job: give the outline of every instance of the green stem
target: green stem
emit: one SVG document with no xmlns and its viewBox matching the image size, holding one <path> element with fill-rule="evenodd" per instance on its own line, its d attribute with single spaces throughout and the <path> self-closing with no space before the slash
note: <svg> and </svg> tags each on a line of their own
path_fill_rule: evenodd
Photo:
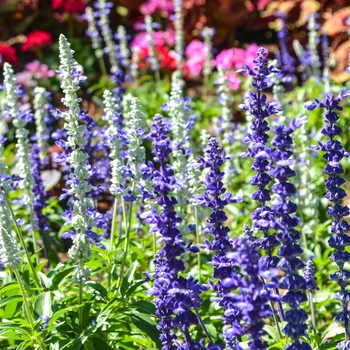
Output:
<svg viewBox="0 0 350 350">
<path fill-rule="evenodd" d="M 9 201 L 8 195 L 5 191 L 4 195 L 5 201 L 11 213 L 12 218 L 15 224 L 16 231 L 26 255 L 31 271 L 32 269 L 33 276 L 38 287 L 39 289 L 41 286 L 37 273 L 33 265 L 27 248 L 22 234 L 19 227 L 15 216 Z"/>
<path fill-rule="evenodd" d="M 107 75 L 107 73 L 105 65 L 103 58 L 104 57 L 101 57 L 98 59 L 102 75 L 105 76 Z"/>
<path fill-rule="evenodd" d="M 196 243 L 199 244 L 201 231 L 200 228 L 199 215 L 198 210 L 198 206 L 195 206 L 194 210 L 195 212 L 196 231 Z M 201 271 L 201 258 L 200 249 L 197 254 L 198 264 L 198 282 L 200 285 L 202 276 Z"/>
<path fill-rule="evenodd" d="M 35 327 L 33 318 L 26 294 L 19 271 L 18 272 L 17 266 L 13 268 L 22 296 L 24 305 L 32 331 L 34 332 L 34 327 Z M 39 337 L 39 339 L 35 337 L 34 338 L 37 342 L 39 346 L 42 350 L 46 350 L 46 348 L 44 342 Z"/>
<path fill-rule="evenodd" d="M 202 319 L 197 309 L 195 309 L 195 312 L 200 325 L 201 325 L 201 326 L 207 337 L 210 342 L 213 343 L 212 339 Z"/>
<path fill-rule="evenodd" d="M 114 236 L 116 232 L 116 223 L 118 204 L 118 197 L 116 196 L 114 201 L 113 212 L 112 226 L 110 234 L 109 251 L 109 253 L 113 251 L 114 249 Z M 112 273 L 112 262 L 109 258 L 108 267 L 108 287 L 109 289 L 111 285 Z"/>
<path fill-rule="evenodd" d="M 281 340 L 283 337 L 280 329 L 279 322 L 277 318 L 277 314 L 274 312 L 273 312 L 273 316 L 277 330 L 279 336 L 279 340 Z M 270 301 L 271 310 L 274 311 L 272 310 L 274 310 L 272 301 Z"/>
<path fill-rule="evenodd" d="M 133 202 L 130 202 L 128 220 L 126 228 L 126 234 L 125 239 L 124 250 L 121 267 L 120 272 L 118 288 L 119 289 L 121 285 L 124 273 L 123 273 L 126 261 L 126 258 L 128 253 L 130 238 L 131 222 L 132 218 L 132 214 Z M 132 195 L 134 194 L 136 186 L 136 181 L 133 181 L 132 190 Z M 123 199 L 124 204 L 125 206 L 125 202 Z"/>
<path fill-rule="evenodd" d="M 31 204 L 30 213 L 30 221 L 32 229 L 31 230 L 32 235 L 33 245 L 34 254 L 36 254 L 36 263 L 38 266 L 40 262 L 39 260 L 38 249 L 37 240 L 36 242 L 35 226 L 33 214 L 33 209 Z"/>
<path fill-rule="evenodd" d="M 315 314 L 315 310 L 313 300 L 313 296 L 312 291 L 309 291 L 309 299 L 311 311 L 312 323 L 312 324 L 315 334 L 317 333 L 316 319 Z"/>
<path fill-rule="evenodd" d="M 82 331 L 83 329 L 83 306 L 81 306 L 79 309 L 78 313 L 79 321 L 79 326 Z M 81 305 L 83 304 L 83 282 L 79 282 L 79 305 Z M 83 269 L 84 265 L 84 263 L 82 259 L 80 259 L 79 266 L 80 264 L 80 269 Z"/>
<path fill-rule="evenodd" d="M 157 233 L 153 232 L 153 258 L 155 258 L 156 252 L 156 234 Z"/>
</svg>

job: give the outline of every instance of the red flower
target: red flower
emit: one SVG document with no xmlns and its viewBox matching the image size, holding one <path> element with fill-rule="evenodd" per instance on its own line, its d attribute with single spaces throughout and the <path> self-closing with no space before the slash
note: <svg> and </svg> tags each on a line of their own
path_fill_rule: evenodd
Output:
<svg viewBox="0 0 350 350">
<path fill-rule="evenodd" d="M 28 51 L 30 48 L 35 47 L 41 47 L 52 43 L 51 42 L 52 37 L 50 33 L 40 30 L 34 30 L 34 31 L 28 34 L 26 42 L 22 45 L 21 50 L 24 51 Z"/>
<path fill-rule="evenodd" d="M 11 64 L 16 64 L 18 63 L 18 59 L 16 55 L 16 50 L 12 47 L 5 44 L 1 44 L 0 47 L 0 56 L 2 57 L 2 61 L 5 61 Z"/>
<path fill-rule="evenodd" d="M 160 46 L 156 46 L 157 53 L 159 61 L 161 67 L 165 69 L 174 70 L 177 68 L 177 64 L 178 56 L 176 52 L 172 50 L 170 50 L 165 46 L 158 45 Z"/>
<path fill-rule="evenodd" d="M 54 10 L 64 11 L 66 12 L 73 13 L 75 12 L 80 13 L 84 13 L 86 8 L 86 6 L 83 0 L 52 0 L 51 5 Z"/>
</svg>

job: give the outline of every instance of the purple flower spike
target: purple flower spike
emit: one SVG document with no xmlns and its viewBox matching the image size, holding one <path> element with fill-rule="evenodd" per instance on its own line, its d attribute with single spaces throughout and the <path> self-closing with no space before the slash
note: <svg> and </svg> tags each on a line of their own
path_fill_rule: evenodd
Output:
<svg viewBox="0 0 350 350">
<path fill-rule="evenodd" d="M 155 270 L 153 288 L 149 289 L 149 294 L 155 296 L 156 314 L 160 319 L 157 328 L 160 332 L 160 339 L 163 345 L 162 350 L 179 349 L 175 344 L 176 339 L 175 330 L 182 330 L 186 342 L 179 347 L 182 349 L 205 349 L 205 347 L 192 341 L 188 330 L 191 325 L 198 323 L 198 310 L 202 301 L 200 297 L 201 292 L 209 288 L 199 284 L 192 276 L 186 278 L 180 275 L 185 269 L 184 263 L 180 258 L 185 251 L 185 244 L 178 226 L 181 221 L 174 208 L 177 202 L 171 194 L 176 184 L 173 171 L 168 162 L 169 155 L 172 151 L 170 142 L 167 137 L 169 129 L 163 121 L 162 116 L 156 114 L 149 137 L 152 139 L 154 161 L 160 163 L 158 171 L 153 166 L 153 185 L 157 198 L 157 202 L 161 209 L 159 214 L 154 210 L 147 215 L 142 215 L 151 225 L 152 232 L 158 232 L 164 245 L 157 253 L 154 260 Z"/>
<path fill-rule="evenodd" d="M 344 326 L 347 341 L 350 335 L 349 326 L 349 319 L 350 317 L 348 309 L 350 294 L 346 289 L 350 276 L 350 272 L 344 269 L 344 264 L 349 260 L 350 254 L 344 250 L 350 245 L 350 240 L 346 232 L 350 231 L 350 224 L 343 218 L 349 215 L 349 208 L 342 205 L 342 200 L 347 194 L 340 186 L 346 182 L 340 175 L 344 172 L 340 161 L 349 155 L 339 141 L 334 139 L 342 133 L 342 129 L 336 125 L 339 116 L 335 111 L 341 111 L 342 107 L 339 104 L 341 100 L 347 97 L 347 93 L 341 92 L 336 98 L 331 94 L 325 96 L 320 102 L 317 98 L 312 104 L 308 103 L 307 107 L 320 108 L 325 109 L 324 119 L 326 124 L 323 128 L 322 133 L 329 138 L 325 143 L 321 143 L 313 148 L 325 152 L 323 156 L 327 163 L 322 171 L 329 176 L 324 182 L 327 189 L 325 197 L 335 204 L 326 211 L 333 219 L 330 232 L 334 235 L 328 240 L 328 244 L 335 250 L 330 259 L 334 261 L 338 266 L 338 270 L 335 274 L 331 275 L 331 279 L 337 282 L 340 287 L 340 291 L 336 294 L 335 298 L 340 301 L 342 312 L 339 313 L 335 320 Z"/>
<path fill-rule="evenodd" d="M 257 58 L 253 62 L 257 65 L 252 69 L 246 65 L 247 69 L 242 71 L 252 76 L 254 80 L 252 84 L 256 89 L 257 93 L 250 91 L 249 95 L 246 99 L 248 103 L 241 108 L 250 112 L 255 118 L 251 126 L 252 133 L 247 133 L 247 138 L 253 145 L 244 156 L 254 158 L 252 168 L 257 174 L 251 180 L 251 184 L 259 188 L 253 193 L 252 198 L 261 204 L 252 214 L 253 224 L 257 228 L 265 235 L 259 241 L 260 248 L 267 252 L 265 259 L 268 266 L 275 267 L 278 261 L 278 257 L 272 257 L 271 251 L 279 244 L 277 238 L 268 234 L 269 228 L 274 228 L 275 224 L 273 210 L 265 204 L 270 200 L 270 193 L 267 187 L 271 181 L 271 177 L 268 173 L 271 167 L 269 156 L 270 151 L 266 145 L 269 137 L 267 133 L 269 130 L 268 123 L 265 119 L 278 112 L 278 103 L 271 103 L 267 102 L 267 97 L 261 92 L 268 87 L 266 80 L 271 73 L 281 72 L 271 67 L 267 67 L 268 61 L 266 60 L 267 52 L 261 47 L 257 53 Z"/>
<path fill-rule="evenodd" d="M 236 251 L 227 255 L 230 260 L 232 265 L 238 268 L 232 269 L 231 276 L 223 280 L 222 285 L 229 288 L 239 288 L 239 294 L 228 293 L 227 298 L 230 302 L 230 308 L 225 310 L 225 316 L 234 314 L 236 316 L 230 327 L 224 332 L 225 339 L 229 335 L 239 337 L 250 333 L 249 344 L 248 342 L 249 349 L 263 350 L 268 348 L 268 344 L 262 340 L 264 323 L 263 318 L 271 316 L 273 313 L 269 304 L 272 301 L 278 301 L 279 297 L 271 294 L 270 290 L 267 289 L 267 284 L 263 285 L 263 278 L 275 278 L 278 273 L 277 269 L 268 268 L 265 261 L 261 260 L 261 256 L 253 233 L 248 226 L 245 226 L 243 235 L 236 239 L 233 244 Z M 228 344 L 228 349 L 241 349 L 236 343 Z M 269 288 L 275 287 L 270 281 Z"/>
<path fill-rule="evenodd" d="M 303 252 L 298 242 L 301 238 L 301 234 L 296 228 L 299 223 L 300 219 L 294 215 L 297 210 L 297 205 L 289 199 L 296 191 L 295 186 L 288 180 L 296 175 L 295 171 L 289 167 L 293 162 L 291 149 L 293 145 L 293 141 L 291 136 L 295 129 L 301 126 L 306 121 L 303 116 L 301 121 L 292 120 L 289 127 L 280 124 L 272 129 L 275 134 L 272 144 L 275 148 L 269 151 L 270 157 L 275 163 L 275 167 L 270 171 L 270 175 L 278 181 L 272 186 L 272 190 L 277 196 L 277 201 L 273 207 L 275 218 L 275 226 L 278 240 L 282 244 L 277 253 L 281 258 L 277 266 L 286 273 L 280 280 L 279 288 L 288 290 L 281 299 L 291 307 L 285 314 L 284 320 L 288 324 L 284 327 L 283 331 L 287 336 L 292 338 L 293 342 L 288 345 L 286 349 L 299 349 L 312 350 L 309 345 L 300 341 L 300 337 L 306 335 L 307 325 L 305 322 L 308 317 L 305 311 L 300 308 L 300 304 L 307 300 L 305 292 L 307 285 L 305 278 L 299 275 L 297 270 L 305 266 L 299 257 Z"/>
</svg>

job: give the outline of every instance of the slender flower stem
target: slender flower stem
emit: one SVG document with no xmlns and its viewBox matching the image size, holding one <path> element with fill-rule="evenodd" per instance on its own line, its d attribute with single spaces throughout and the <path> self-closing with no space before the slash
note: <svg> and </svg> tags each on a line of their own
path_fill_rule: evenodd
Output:
<svg viewBox="0 0 350 350">
<path fill-rule="evenodd" d="M 203 321 L 197 309 L 195 309 L 195 311 L 198 321 L 206 335 L 208 339 L 212 344 L 213 342 L 213 341 Z"/>
<path fill-rule="evenodd" d="M 314 332 L 316 333 L 317 331 L 316 321 L 315 310 L 313 300 L 313 295 L 312 291 L 309 291 L 309 300 L 311 311 L 312 324 Z"/>
<path fill-rule="evenodd" d="M 125 238 L 124 251 L 120 272 L 118 289 L 119 289 L 122 283 L 123 273 L 126 261 L 126 258 L 128 253 L 130 238 L 130 233 L 132 216 L 133 202 L 130 202 L 129 211 L 128 222 L 126 222 L 126 234 Z M 132 190 L 132 194 L 134 194 L 136 186 L 136 182 L 134 181 L 133 180 Z"/>
<path fill-rule="evenodd" d="M 79 305 L 81 305 L 83 304 L 83 294 L 84 282 L 79 282 Z M 83 321 L 83 306 L 81 306 L 79 309 L 78 313 L 79 321 L 79 326 L 82 331 L 83 329 L 82 323 Z M 83 259 L 80 259 L 79 263 L 80 265 L 80 269 L 83 269 L 84 267 L 84 263 Z"/>
<path fill-rule="evenodd" d="M 104 57 L 101 57 L 98 59 L 99 63 L 101 72 L 104 77 L 105 75 L 106 77 L 107 73 L 105 65 L 103 58 Z"/>
<path fill-rule="evenodd" d="M 116 232 L 116 228 L 117 222 L 116 218 L 117 218 L 118 201 L 118 197 L 116 196 L 114 201 L 113 208 L 113 213 L 112 226 L 110 236 L 109 248 L 109 252 L 112 252 L 114 248 L 114 236 Z M 109 289 L 111 285 L 111 281 L 112 263 L 109 258 L 108 269 L 108 287 Z"/>
<path fill-rule="evenodd" d="M 30 307 L 22 281 L 20 274 L 16 266 L 15 268 L 14 266 L 13 270 L 15 274 L 23 299 L 23 301 L 26 312 L 32 331 L 34 331 L 35 326 L 32 314 Z M 41 339 L 35 338 L 34 338 L 37 342 L 39 346 L 42 350 L 46 350 L 45 344 L 44 343 Z"/>
<path fill-rule="evenodd" d="M 39 265 L 40 261 L 39 262 L 38 247 L 36 239 L 36 235 L 35 224 L 34 219 L 33 212 L 34 211 L 30 210 L 30 215 L 31 231 L 32 235 L 33 245 L 34 254 L 36 254 L 36 264 Z"/>
<path fill-rule="evenodd" d="M 4 196 L 4 197 L 6 204 L 10 210 L 11 214 L 12 217 L 15 224 L 16 231 L 26 255 L 30 268 L 33 274 L 33 276 L 38 287 L 40 289 L 41 284 L 40 284 L 38 276 L 36 271 L 33 265 L 27 248 L 22 234 L 19 227 L 15 216 L 9 201 L 8 195 L 5 191 Z"/>
<path fill-rule="evenodd" d="M 199 216 L 198 211 L 198 206 L 195 206 L 194 210 L 195 214 L 196 230 L 196 243 L 199 244 L 200 238 L 201 233 Z M 198 264 L 198 282 L 200 285 L 201 281 L 202 274 L 201 271 L 201 258 L 200 249 L 197 254 Z"/>
</svg>

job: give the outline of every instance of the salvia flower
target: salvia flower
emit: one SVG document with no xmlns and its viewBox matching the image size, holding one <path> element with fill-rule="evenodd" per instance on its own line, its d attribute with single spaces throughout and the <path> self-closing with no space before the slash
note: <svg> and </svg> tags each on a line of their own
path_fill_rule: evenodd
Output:
<svg viewBox="0 0 350 350">
<path fill-rule="evenodd" d="M 103 50 L 101 44 L 101 39 L 100 35 L 96 26 L 95 15 L 94 11 L 91 7 L 87 7 L 86 9 L 85 16 L 88 22 L 88 28 L 86 32 L 87 35 L 91 38 L 92 42 L 92 46 L 95 51 L 95 54 L 98 59 L 102 57 L 103 55 Z"/>
<path fill-rule="evenodd" d="M 60 66 L 59 73 L 61 80 L 61 85 L 65 96 L 61 102 L 69 109 L 65 112 L 61 113 L 66 122 L 64 126 L 68 134 L 66 145 L 71 148 L 71 153 L 67 155 L 66 160 L 70 165 L 73 171 L 69 175 L 69 180 L 66 182 L 69 188 L 67 193 L 74 197 L 73 207 L 72 211 L 66 214 L 67 221 L 74 229 L 73 245 L 69 252 L 70 257 L 79 262 L 78 266 L 74 269 L 73 278 L 74 282 L 82 283 L 90 278 L 90 270 L 83 264 L 91 258 L 91 246 L 93 234 L 91 230 L 95 225 L 92 213 L 91 203 L 87 196 L 92 188 L 88 181 L 91 174 L 91 168 L 88 162 L 88 155 L 83 151 L 87 142 L 84 136 L 86 125 L 78 123 L 81 117 L 79 105 L 81 98 L 78 98 L 76 91 L 80 89 L 79 83 L 85 80 L 80 75 L 78 68 L 78 64 L 75 60 L 70 45 L 65 37 L 62 34 L 59 39 L 60 59 Z"/>
<path fill-rule="evenodd" d="M 110 12 L 111 4 L 113 7 L 113 4 L 104 0 L 98 0 L 94 5 L 97 10 L 100 17 L 98 24 L 101 30 L 102 36 L 105 42 L 106 46 L 105 51 L 107 52 L 109 60 L 111 67 L 111 72 L 113 73 L 119 69 L 118 58 L 116 47 L 110 27 L 110 22 L 108 16 Z"/>
<path fill-rule="evenodd" d="M 137 46 L 132 46 L 131 49 L 132 55 L 130 67 L 130 74 L 134 79 L 138 77 L 139 68 L 140 54 L 140 48 Z"/>
<path fill-rule="evenodd" d="M 253 77 L 253 85 L 257 91 L 257 94 L 250 90 L 246 105 L 241 105 L 242 108 L 250 113 L 254 119 L 251 126 L 252 133 L 248 133 L 245 141 L 251 142 L 252 146 L 244 156 L 254 158 L 252 168 L 257 174 L 251 179 L 251 184 L 259 188 L 252 194 L 252 199 L 257 200 L 260 204 L 258 208 L 254 210 L 252 217 L 254 223 L 254 227 L 258 228 L 265 235 L 259 240 L 260 248 L 267 252 L 266 260 L 268 266 L 276 267 L 277 258 L 272 256 L 272 251 L 279 243 L 276 237 L 268 233 L 269 228 L 273 228 L 275 224 L 273 210 L 265 204 L 271 199 L 269 191 L 267 187 L 271 181 L 271 176 L 267 173 L 270 169 L 271 165 L 269 160 L 267 144 L 269 137 L 267 133 L 269 129 L 268 123 L 265 119 L 278 112 L 278 102 L 273 102 L 269 103 L 266 96 L 263 92 L 267 87 L 266 79 L 270 74 L 280 72 L 271 66 L 267 66 L 268 62 L 266 59 L 267 52 L 261 47 L 257 53 L 257 59 L 254 60 L 255 65 L 252 70 L 247 64 L 245 69 L 239 71 L 246 73 Z"/>
<path fill-rule="evenodd" d="M 272 208 L 275 216 L 275 228 L 277 233 L 277 237 L 281 245 L 277 253 L 281 258 L 277 265 L 285 274 L 279 281 L 279 288 L 287 290 L 281 299 L 291 308 L 285 314 L 284 319 L 287 323 L 283 330 L 287 337 L 291 337 L 293 341 L 287 347 L 287 349 L 307 349 L 312 350 L 310 346 L 300 340 L 301 337 L 306 335 L 307 327 L 306 321 L 308 317 L 305 311 L 300 308 L 300 304 L 308 299 L 305 294 L 306 286 L 306 282 L 305 278 L 298 274 L 297 270 L 303 268 L 304 264 L 299 257 L 303 251 L 298 242 L 301 237 L 300 231 L 296 229 L 300 220 L 295 214 L 297 210 L 297 205 L 290 199 L 296 192 L 295 186 L 290 182 L 290 178 L 296 175 L 295 171 L 290 167 L 294 164 L 292 148 L 293 142 L 291 135 L 297 128 L 304 124 L 306 120 L 305 115 L 297 121 L 293 119 L 288 127 L 282 124 L 274 127 L 273 130 L 275 136 L 271 143 L 275 148 L 268 152 L 270 158 L 275 164 L 274 168 L 270 171 L 270 176 L 278 181 L 272 186 L 272 190 L 278 199 Z"/>
<path fill-rule="evenodd" d="M 308 49 L 310 53 L 311 66 L 312 72 L 312 76 L 318 78 L 318 79 L 321 77 L 320 70 L 321 63 L 320 58 L 318 54 L 318 45 L 320 40 L 319 37 L 318 31 L 321 25 L 317 23 L 317 19 L 320 15 L 316 13 L 313 13 L 309 16 L 308 21 L 308 26 L 307 26 L 309 31 L 308 36 L 309 40 L 308 45 Z"/>
<path fill-rule="evenodd" d="M 182 91 L 182 81 L 179 72 L 175 71 L 172 76 L 172 83 L 169 101 L 163 106 L 163 109 L 168 111 L 171 123 L 171 132 L 173 140 L 173 157 L 174 161 L 172 166 L 175 174 L 176 181 L 179 186 L 175 191 L 176 197 L 181 211 L 180 215 L 184 220 L 184 209 L 188 204 L 190 196 L 188 188 L 189 184 L 187 180 L 188 176 L 187 171 L 188 158 L 191 153 L 190 138 L 189 133 L 191 126 L 189 123 L 192 113 L 192 108 L 188 105 L 189 101 L 183 98 Z"/>
<path fill-rule="evenodd" d="M 119 127 L 118 113 L 115 101 L 112 92 L 105 90 L 103 96 L 104 100 L 104 110 L 105 112 L 104 117 L 108 124 L 108 127 L 105 132 L 106 136 L 106 140 L 110 151 L 109 155 L 111 159 L 111 180 L 110 178 L 111 185 L 110 189 L 112 194 L 123 193 L 123 186 L 125 181 L 122 170 L 124 163 L 122 159 L 122 146 L 123 148 L 122 137 L 123 137 L 122 132 Z"/>
<path fill-rule="evenodd" d="M 157 55 L 154 39 L 153 28 L 153 24 L 152 17 L 146 14 L 145 19 L 145 26 L 147 34 L 147 38 L 149 53 L 149 58 L 151 65 L 151 69 L 156 72 L 159 68 L 159 61 Z"/>
<path fill-rule="evenodd" d="M 341 135 L 342 130 L 337 124 L 339 117 L 337 111 L 341 111 L 340 101 L 349 95 L 341 91 L 337 97 L 332 94 L 326 96 L 321 100 L 315 99 L 315 101 L 306 103 L 305 106 L 309 111 L 318 108 L 325 109 L 324 119 L 326 124 L 321 131 L 328 139 L 325 143 L 320 142 L 314 149 L 326 152 L 323 156 L 327 163 L 323 170 L 328 177 L 324 182 L 327 189 L 325 196 L 333 205 L 328 208 L 327 212 L 333 219 L 331 229 L 332 237 L 328 240 L 328 244 L 336 251 L 329 258 L 336 263 L 338 267 L 338 271 L 331 275 L 331 279 L 337 282 L 341 290 L 337 293 L 335 298 L 340 302 L 342 310 L 336 318 L 336 321 L 341 323 L 345 329 L 346 339 L 349 339 L 349 314 L 348 307 L 350 295 L 346 288 L 350 276 L 350 272 L 344 268 L 345 263 L 349 261 L 350 257 L 350 253 L 345 251 L 346 247 L 350 245 L 350 237 L 346 234 L 350 229 L 350 224 L 344 219 L 350 212 L 348 207 L 342 205 L 342 200 L 346 197 L 346 193 L 341 187 L 346 181 L 340 176 L 344 171 L 340 161 L 345 157 L 349 156 L 339 140 L 335 139 Z"/>
<path fill-rule="evenodd" d="M 7 195 L 12 188 L 12 180 L 7 174 L 7 167 L 2 159 L 3 151 L 4 150 L 3 145 L 6 140 L 3 136 L 0 136 L 0 260 L 2 266 L 11 268 L 18 267 L 21 261 L 19 254 L 20 253 L 12 234 L 12 229 L 14 224 L 10 210 L 4 197 Z"/>
<path fill-rule="evenodd" d="M 231 305 L 227 295 L 231 290 L 231 288 L 227 288 L 222 285 L 222 281 L 231 274 L 233 268 L 227 255 L 233 248 L 232 241 L 228 234 L 230 229 L 224 224 L 227 219 L 224 209 L 228 204 L 237 202 L 237 199 L 233 199 L 230 193 L 226 193 L 223 183 L 223 179 L 224 173 L 220 170 L 222 166 L 227 158 L 220 148 L 216 139 L 212 138 L 208 142 L 208 147 L 205 152 L 205 157 L 200 157 L 200 168 L 210 168 L 203 184 L 205 189 L 203 194 L 196 197 L 196 204 L 201 204 L 211 210 L 210 216 L 207 220 L 208 224 L 203 231 L 203 234 L 212 236 L 212 242 L 205 238 L 205 247 L 215 253 L 210 264 L 214 266 L 213 277 L 220 280 L 214 285 L 212 282 L 212 287 L 217 292 L 219 297 L 215 299 L 225 311 L 225 315 L 222 319 L 226 325 L 231 325 L 231 323 L 236 321 L 234 311 L 230 314 L 226 311 Z M 234 349 L 231 344 L 235 344 L 236 340 L 234 339 L 235 335 L 230 336 L 229 333 L 225 334 L 225 340 L 227 348 Z"/>
<path fill-rule="evenodd" d="M 174 17 L 175 37 L 175 49 L 176 53 L 180 56 L 177 62 L 177 69 L 181 77 L 183 73 L 184 44 L 183 13 L 183 4 L 182 0 L 174 0 L 174 11 L 175 13 Z"/>
<path fill-rule="evenodd" d="M 37 143 L 40 148 L 40 157 L 42 161 L 47 160 L 47 154 L 49 149 L 49 145 L 48 141 L 50 136 L 50 133 L 47 125 L 50 124 L 50 120 L 46 110 L 49 110 L 51 106 L 49 103 L 48 99 L 50 95 L 44 88 L 40 87 L 35 87 L 34 92 L 34 115 L 36 126 L 36 139 Z"/>
<path fill-rule="evenodd" d="M 43 214 L 43 210 L 46 206 L 46 201 L 48 197 L 48 192 L 45 190 L 41 176 L 41 171 L 43 166 L 43 162 L 40 156 L 42 153 L 41 148 L 36 144 L 34 144 L 31 149 L 30 158 L 32 166 L 31 165 L 31 170 L 35 185 L 33 188 L 34 201 L 33 202 L 33 208 L 34 220 L 36 227 L 41 235 L 44 247 L 45 258 L 48 258 L 48 249 L 49 243 L 47 240 L 49 230 L 47 217 Z"/>
<path fill-rule="evenodd" d="M 119 41 L 120 60 L 123 67 L 127 67 L 128 68 L 130 64 L 130 60 L 129 58 L 130 54 L 128 46 L 127 36 L 126 31 L 124 26 L 120 25 L 119 25 L 117 29 L 117 37 Z"/>
<path fill-rule="evenodd" d="M 151 223 L 151 231 L 161 234 L 160 240 L 165 244 L 157 253 L 154 260 L 155 267 L 154 284 L 148 294 L 155 296 L 156 314 L 160 319 L 157 328 L 160 332 L 160 339 L 163 345 L 162 350 L 177 349 L 175 330 L 181 330 L 184 335 L 185 343 L 182 348 L 191 349 L 195 348 L 189 334 L 190 325 L 198 323 L 196 315 L 193 311 L 197 311 L 201 304 L 200 293 L 207 288 L 198 284 L 192 276 L 186 278 L 180 275 L 185 269 L 184 262 L 179 258 L 185 251 L 185 244 L 178 226 L 181 220 L 174 210 L 176 199 L 171 195 L 176 183 L 173 170 L 168 163 L 169 155 L 172 151 L 170 143 L 167 137 L 169 130 L 160 115 L 155 115 L 150 135 L 153 146 L 154 161 L 160 164 L 159 170 L 153 169 L 153 185 L 157 198 L 157 202 L 161 209 L 159 214 L 154 210 L 146 217 L 146 221 Z"/>
<path fill-rule="evenodd" d="M 23 179 L 20 183 L 20 188 L 24 190 L 23 197 L 23 204 L 30 206 L 33 204 L 33 198 L 32 189 L 34 185 L 34 181 L 31 172 L 31 165 L 29 157 L 30 151 L 29 131 L 26 128 L 27 123 L 32 120 L 32 113 L 20 110 L 20 106 L 17 101 L 18 93 L 15 83 L 15 78 L 13 70 L 9 63 L 5 62 L 4 65 L 4 84 L 6 92 L 7 113 L 13 118 L 13 123 L 16 129 L 16 137 L 17 141 L 16 146 L 17 147 L 18 167 L 21 173 Z"/>
<path fill-rule="evenodd" d="M 233 315 L 237 316 L 232 320 L 230 327 L 225 330 L 224 335 L 226 339 L 234 338 L 239 338 L 246 334 L 250 336 L 248 344 L 250 350 L 263 350 L 268 348 L 268 344 L 261 339 L 264 334 L 263 330 L 265 323 L 263 319 L 274 314 L 269 303 L 280 298 L 273 295 L 270 290 L 275 285 L 271 282 L 264 284 L 264 279 L 273 279 L 278 273 L 277 269 L 267 267 L 265 260 L 261 260 L 261 257 L 255 237 L 249 227 L 245 226 L 243 235 L 233 241 L 233 246 L 235 250 L 227 255 L 230 260 L 230 265 L 237 267 L 231 270 L 229 277 L 224 278 L 222 282 L 224 288 L 239 289 L 239 294 L 231 293 L 227 294 L 227 304 L 228 308 L 225 309 L 225 315 Z M 230 349 L 243 349 L 235 340 L 227 347 Z"/>
<path fill-rule="evenodd" d="M 291 78 L 295 77 L 295 67 L 296 63 L 294 57 L 290 54 L 289 49 L 289 44 L 288 40 L 289 36 L 288 30 L 286 26 L 286 12 L 277 12 L 277 16 L 280 20 L 281 25 L 277 35 L 279 39 L 280 55 L 279 59 L 282 70 L 285 75 Z"/>
<path fill-rule="evenodd" d="M 212 70 L 212 37 L 214 36 L 215 32 L 214 28 L 204 27 L 201 34 L 202 34 L 204 41 L 205 44 L 207 48 L 207 54 L 205 58 L 205 63 L 203 69 L 203 74 L 204 76 L 208 76 L 211 74 Z"/>
</svg>

